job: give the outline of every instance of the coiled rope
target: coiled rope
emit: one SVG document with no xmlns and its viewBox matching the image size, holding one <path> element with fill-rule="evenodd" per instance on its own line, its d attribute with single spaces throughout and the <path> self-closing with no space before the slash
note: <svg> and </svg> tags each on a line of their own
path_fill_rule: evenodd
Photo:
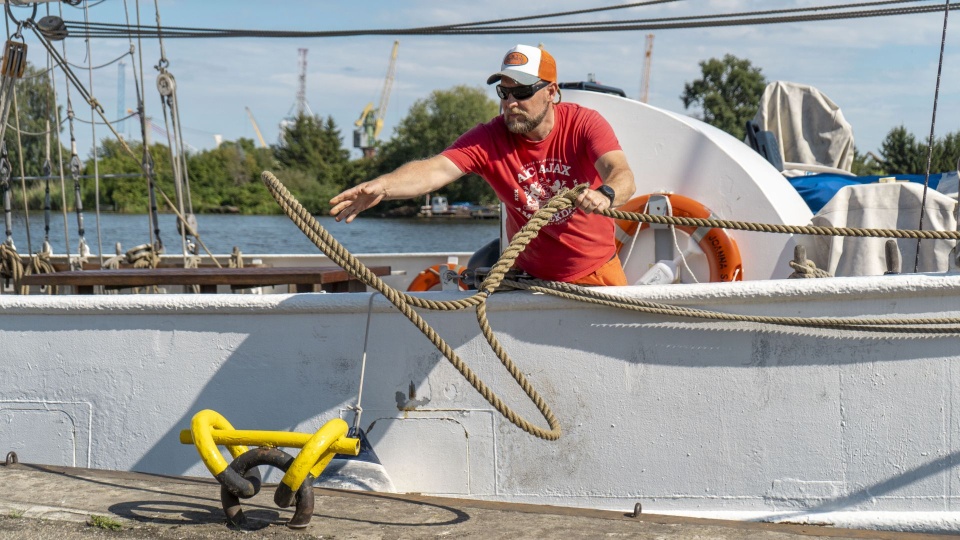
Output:
<svg viewBox="0 0 960 540">
<path fill-rule="evenodd" d="M 486 300 L 501 286 L 530 290 L 558 297 L 639 312 L 677 317 L 809 328 L 824 328 L 872 333 L 886 339 L 960 337 L 960 318 L 903 317 L 899 318 L 841 317 L 836 318 L 741 315 L 683 307 L 610 295 L 596 289 L 565 283 L 536 280 L 513 281 L 505 277 L 519 255 L 557 211 L 571 207 L 579 193 L 586 189 L 586 184 L 561 192 L 535 213 L 513 238 L 475 294 L 462 299 L 441 302 L 412 296 L 388 286 L 351 254 L 307 212 L 272 173 L 264 170 L 261 179 L 285 213 L 297 226 L 330 260 L 367 285 L 381 293 L 411 321 L 444 355 L 469 383 L 503 416 L 526 432 L 546 440 L 557 440 L 561 434 L 559 424 L 546 403 L 529 383 L 497 340 L 487 320 Z M 533 425 L 517 414 L 483 383 L 452 349 L 422 318 L 412 307 L 436 310 L 460 310 L 476 306 L 476 315 L 482 334 L 503 365 L 536 406 L 551 427 L 549 431 Z M 925 231 L 813 227 L 765 224 L 724 220 L 676 217 L 606 210 L 600 214 L 617 219 L 626 219 L 647 223 L 744 230 L 759 232 L 897 238 L 922 238 L 957 239 L 960 234 L 954 231 Z"/>
<path fill-rule="evenodd" d="M 44 242 L 43 249 L 31 256 L 30 261 L 24 272 L 25 275 L 43 274 L 51 274 L 56 272 L 55 268 L 52 263 L 52 250 L 49 243 Z M 58 291 L 58 286 L 48 285 L 40 290 L 46 294 L 56 294 Z M 23 286 L 23 294 L 27 294 L 30 286 Z"/>
<path fill-rule="evenodd" d="M 5 243 L 0 243 L 0 277 L 10 279 L 17 294 L 26 294 L 26 292 L 21 284 L 22 279 L 24 275 L 24 267 L 21 259 L 15 248 Z"/>
</svg>

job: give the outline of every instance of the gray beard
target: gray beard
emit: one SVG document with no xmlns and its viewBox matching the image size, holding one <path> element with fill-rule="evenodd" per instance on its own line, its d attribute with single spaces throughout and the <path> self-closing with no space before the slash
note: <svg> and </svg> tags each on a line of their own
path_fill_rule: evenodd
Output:
<svg viewBox="0 0 960 540">
<path fill-rule="evenodd" d="M 537 116 L 528 120 L 512 121 L 507 121 L 506 126 L 509 131 L 516 134 L 524 134 L 534 130 L 541 124 L 547 113 L 549 106 L 544 108 L 542 112 Z"/>
</svg>

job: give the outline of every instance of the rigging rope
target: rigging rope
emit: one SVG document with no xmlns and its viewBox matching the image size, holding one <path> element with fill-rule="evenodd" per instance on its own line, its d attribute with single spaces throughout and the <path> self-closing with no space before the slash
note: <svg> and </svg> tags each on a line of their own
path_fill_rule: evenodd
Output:
<svg viewBox="0 0 960 540">
<path fill-rule="evenodd" d="M 0 197 L 3 201 L 5 220 L 5 239 L 4 243 L 16 250 L 12 236 L 12 191 L 10 187 L 10 180 L 12 172 L 5 141 L 0 141 Z"/>
<path fill-rule="evenodd" d="M 89 253 L 89 249 L 85 239 L 84 219 L 80 179 L 81 165 L 77 151 L 73 120 L 75 115 L 68 84 L 67 89 L 67 119 L 69 128 L 71 153 L 69 164 L 70 174 L 73 182 L 75 201 L 75 209 L 78 231 L 78 255 L 75 261 L 71 261 L 71 269 L 81 269 Z M 64 47 L 64 59 L 66 56 L 66 51 Z"/>
<path fill-rule="evenodd" d="M 149 205 L 149 215 L 151 231 L 151 243 L 158 252 L 162 252 L 163 244 L 160 233 L 156 192 L 157 186 L 153 166 L 153 159 L 149 149 L 147 133 L 147 119 L 145 113 L 145 90 L 142 37 L 138 36 L 137 48 L 139 59 L 139 71 L 140 83 L 137 89 L 138 104 L 137 111 L 140 118 L 142 150 L 141 166 L 145 174 L 147 182 Z M 139 0 L 135 1 L 137 24 L 140 25 L 140 9 Z M 126 0 L 123 1 L 126 9 Z"/>
<path fill-rule="evenodd" d="M 255 30 L 165 26 L 163 30 L 163 38 L 230 38 L 243 37 L 266 38 L 346 37 L 378 35 L 484 35 L 538 33 L 569 33 L 627 31 L 645 31 L 759 25 L 871 18 L 939 12 L 945 9 L 958 9 L 959 5 L 902 7 L 837 11 L 851 7 L 870 7 L 901 3 L 911 3 L 923 0 L 886 0 L 875 2 L 763 11 L 708 15 L 689 18 L 683 17 L 660 19 L 636 19 L 631 21 L 591 22 L 556 24 L 483 26 L 486 22 L 432 27 L 310 31 Z M 64 21 L 74 37 L 128 38 L 135 35 L 139 38 L 160 36 L 160 28 L 153 26 L 133 26 L 110 23 L 92 23 L 88 25 L 74 21 Z M 759 16 L 763 14 L 780 14 L 799 13 L 799 15 Z M 829 13 L 803 14 L 811 11 L 833 11 Z"/>
<path fill-rule="evenodd" d="M 75 120 L 82 123 L 88 124 L 105 125 L 112 124 L 116 124 L 122 122 L 135 116 L 137 116 L 137 112 L 133 112 L 125 116 L 117 119 L 105 121 L 96 121 L 84 120 L 78 117 Z"/>
<path fill-rule="evenodd" d="M 76 191 L 79 178 L 79 159 L 76 153 L 76 146 L 73 134 L 73 113 L 70 89 L 72 85 L 90 105 L 93 112 L 99 115 L 119 142 L 121 148 L 136 160 L 136 155 L 105 116 L 103 109 L 97 100 L 84 86 L 71 69 L 67 61 L 65 44 L 63 56 L 59 54 L 31 17 L 22 24 L 30 28 L 47 51 L 50 59 L 60 67 L 65 74 L 67 91 L 68 119 L 71 130 L 72 152 L 71 167 L 75 183 Z M 191 234 L 209 255 L 217 267 L 221 266 L 199 236 L 195 229 L 164 193 L 152 180 L 152 157 L 146 144 L 145 124 L 142 121 L 144 160 L 141 165 L 147 178 L 150 189 L 152 214 L 155 236 L 150 239 L 157 252 L 162 251 L 162 245 L 159 241 L 159 232 L 155 196 L 155 192 L 159 192 L 185 229 Z M 66 213 L 65 184 L 62 163 L 62 144 L 57 144 L 60 155 L 61 195 L 63 199 L 64 225 L 66 240 L 66 253 L 69 259 L 69 238 Z M 85 244 L 83 238 L 82 210 L 78 192 L 78 220 L 81 238 L 81 250 L 80 257 L 84 256 L 82 248 Z M 138 91 L 138 114 L 144 119 L 142 94 Z M 55 70 L 50 69 L 51 83 L 55 89 Z M 142 64 L 142 47 L 140 50 L 141 84 L 143 75 Z M 60 125 L 59 108 L 57 108 L 56 123 Z M 77 263 L 82 265 L 83 260 L 78 258 Z M 139 0 L 137 4 L 139 19 Z"/>
<path fill-rule="evenodd" d="M 32 245 L 31 236 L 29 228 L 29 208 L 26 188 L 24 155 L 22 141 L 19 116 L 20 112 L 17 90 L 14 88 L 13 92 L 15 115 L 15 127 L 9 126 L 10 128 L 15 130 L 18 149 L 17 153 L 20 176 L 23 205 L 25 217 L 25 228 L 27 243 L 28 253 L 32 253 Z"/>
<path fill-rule="evenodd" d="M 20 129 L 13 125 L 12 126 L 8 121 L 7 125 L 7 129 L 12 130 L 12 131 L 21 135 L 32 136 L 44 136 L 48 135 L 53 132 L 53 128 L 49 128 L 42 132 L 32 132 Z M 19 118 L 15 118 L 16 123 L 19 124 Z M 23 176 L 25 172 L 21 171 L 21 176 Z M 16 99 L 13 107 L 16 108 Z"/>
<path fill-rule="evenodd" d="M 120 56 L 106 63 L 96 66 L 87 66 L 79 65 L 72 63 L 67 62 L 72 67 L 79 69 L 90 70 L 96 70 L 104 68 L 114 64 L 118 62 L 127 56 L 132 56 L 130 52 L 126 52 Z"/>
<path fill-rule="evenodd" d="M 104 261 L 100 217 L 101 213 L 100 204 L 100 183 L 99 168 L 98 145 L 94 144 L 92 150 L 94 182 L 95 223 L 97 234 L 97 251 L 100 264 L 102 268 Z M 86 54 L 88 65 L 88 82 L 91 95 L 94 91 L 93 78 L 92 55 L 90 40 L 86 39 Z M 96 115 L 95 107 L 91 103 L 91 118 L 90 122 L 91 128 L 91 139 L 95 144 L 97 140 L 95 115 Z M 89 1 L 85 1 L 83 10 L 85 23 L 89 23 Z M 62 5 L 60 9 L 61 21 L 62 19 Z M 78 210 L 80 206 L 78 201 Z"/>
<path fill-rule="evenodd" d="M 189 254 L 195 251 L 196 247 L 192 238 L 188 240 L 197 227 L 197 220 L 193 212 L 192 199 L 190 191 L 188 165 L 182 133 L 175 76 L 166 69 L 171 64 L 166 57 L 162 33 L 159 37 L 160 58 L 155 68 L 158 72 L 157 85 L 160 97 L 172 166 L 176 202 L 179 214 L 186 216 L 186 222 L 178 222 L 178 230 L 181 237 L 183 258 L 187 262 Z M 161 19 L 158 1 L 154 0 L 155 15 L 157 27 L 161 27 Z"/>
<path fill-rule="evenodd" d="M 67 217 L 66 188 L 66 181 L 65 181 L 62 137 L 59 131 L 55 131 L 58 157 L 57 161 L 59 177 L 60 181 L 61 209 L 63 213 L 64 239 L 64 248 L 68 261 L 70 258 L 69 221 Z M 51 199 L 49 185 L 49 180 L 46 185 L 45 198 L 45 218 L 46 222 L 45 233 L 45 241 L 49 241 L 49 237 L 51 206 Z M 61 120 L 60 113 L 60 109 L 56 104 L 56 69 L 50 69 L 51 88 L 53 89 L 54 111 L 55 119 L 57 125 L 62 125 L 66 120 Z M 48 48 L 48 60 L 52 65 L 57 62 L 55 56 L 50 53 L 50 48 Z M 69 83 L 66 86 L 69 96 Z"/>
<path fill-rule="evenodd" d="M 16 84 L 12 88 L 14 110 L 16 114 L 14 115 L 15 126 L 10 126 L 5 117 L 4 120 L 9 128 L 15 130 L 18 150 L 18 163 L 20 172 L 21 188 L 25 216 L 26 226 L 25 228 L 27 241 L 28 253 L 32 252 L 32 241 L 29 226 L 29 213 L 28 200 L 25 179 L 24 181 L 25 170 L 22 141 L 20 127 L 20 110 L 18 100 L 18 96 Z M 6 20 L 6 27 L 7 39 L 10 40 L 10 35 L 9 20 Z"/>
<path fill-rule="evenodd" d="M 617 5 L 560 12 L 541 15 L 513 17 L 491 20 L 440 26 L 424 27 L 421 29 L 454 28 L 486 25 L 509 22 L 515 22 L 527 20 L 533 20 L 585 14 L 655 5 L 675 2 L 680 0 L 648 0 L 648 1 Z"/>
<path fill-rule="evenodd" d="M 929 187 L 929 181 L 932 164 L 937 106 L 938 102 L 943 62 L 950 0 L 946 0 L 944 11 L 944 17 L 935 90 L 928 147 L 928 151 L 923 193 L 920 207 L 925 209 L 927 194 Z M 921 240 L 918 240 L 916 248 L 914 271 L 915 273 L 919 267 L 920 251 L 920 246 Z M 925 212 L 920 212 L 919 225 L 918 229 L 923 229 L 924 216 Z"/>
<path fill-rule="evenodd" d="M 588 23 L 560 23 L 548 25 L 552 27 L 576 27 L 584 24 L 607 25 L 631 23 L 673 22 L 736 18 L 737 17 L 748 17 L 764 15 L 825 11 L 907 3 L 912 3 L 924 0 L 882 0 L 880 1 L 799 8 L 787 8 L 772 10 L 761 10 L 757 11 L 687 16 L 650 18 L 640 19 L 627 19 L 611 21 L 599 21 Z M 482 22 L 462 25 L 451 25 L 450 28 L 467 27 L 482 25 L 487 23 Z M 517 18 L 513 20 L 522 20 L 525 18 Z M 624 6 L 613 6 L 618 9 Z"/>
<path fill-rule="evenodd" d="M 30 19 L 25 22 L 48 52 L 53 61 L 59 66 L 64 73 L 67 80 L 67 91 L 68 113 L 73 117 L 70 90 L 71 84 L 91 106 L 92 111 L 99 115 L 119 142 L 121 148 L 136 160 L 136 156 L 106 117 L 102 107 L 96 99 L 87 90 L 82 83 L 72 71 L 66 60 L 66 50 L 64 45 L 64 56 L 59 55 L 49 40 Z M 151 179 L 152 167 L 152 159 L 144 143 L 144 153 L 147 163 L 140 163 L 147 177 Z M 185 222 L 184 218 L 176 209 L 158 186 L 155 190 L 160 192 L 178 218 Z M 65 198 L 65 185 L 62 186 L 61 194 L 63 198 L 64 222 L 65 234 L 67 234 L 66 203 Z M 62 153 L 61 156 L 61 184 L 65 183 L 62 167 Z M 210 253 L 198 236 L 194 234 L 200 244 Z M 141 98 L 139 112 L 142 118 L 143 107 Z M 67 253 L 69 258 L 69 240 L 66 241 Z M 60 124 L 59 109 L 57 109 L 57 123 Z M 51 79 L 55 81 L 54 70 L 51 70 Z M 62 145 L 58 145 L 58 152 L 62 152 Z M 155 198 L 154 192 L 151 188 L 150 194 Z M 156 207 L 155 201 L 152 206 L 155 213 Z M 148 182 L 149 187 L 153 187 L 153 182 Z M 71 139 L 73 129 L 71 121 Z M 72 154 L 76 155 L 75 147 Z M 158 220 L 154 219 L 154 223 L 158 223 Z M 183 226 L 189 227 L 188 223 Z M 157 247 L 162 249 L 162 245 Z"/>
<path fill-rule="evenodd" d="M 49 133 L 45 139 L 45 158 L 41 168 L 45 184 L 44 203 L 44 238 L 42 251 L 47 251 L 51 250 L 49 240 L 51 208 L 50 182 L 52 175 L 52 167 L 50 159 L 50 137 Z M 20 178 L 23 182 L 23 177 Z"/>
</svg>

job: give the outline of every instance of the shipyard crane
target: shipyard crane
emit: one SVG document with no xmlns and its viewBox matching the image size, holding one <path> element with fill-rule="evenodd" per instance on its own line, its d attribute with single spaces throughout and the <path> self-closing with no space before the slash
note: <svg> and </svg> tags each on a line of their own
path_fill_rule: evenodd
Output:
<svg viewBox="0 0 960 540">
<path fill-rule="evenodd" d="M 645 55 L 644 59 L 643 70 L 641 78 L 641 84 L 639 100 L 644 103 L 648 103 L 649 82 L 653 48 L 654 34 L 646 34 L 646 40 Z"/>
<path fill-rule="evenodd" d="M 260 143 L 262 148 L 267 148 L 268 146 L 265 142 L 261 132 L 257 123 L 250 108 L 245 106 L 245 109 L 254 129 L 256 135 Z"/>
<path fill-rule="evenodd" d="M 147 138 L 147 147 L 152 146 L 153 142 L 150 138 L 151 131 L 162 136 L 165 139 L 169 138 L 167 130 L 162 126 L 153 121 L 152 117 L 147 116 L 145 122 L 150 129 L 146 132 Z M 183 145 L 192 152 L 199 152 L 199 150 L 185 141 L 183 141 Z M 135 110 L 127 109 L 127 112 L 131 117 L 139 119 L 140 115 Z"/>
<path fill-rule="evenodd" d="M 359 118 L 355 123 L 354 138 L 354 147 L 359 148 L 363 151 L 364 158 L 373 156 L 376 150 L 376 143 L 382 129 L 396 70 L 396 64 L 399 41 L 395 41 L 393 46 L 386 76 L 378 104 L 375 108 L 372 102 L 365 107 Z"/>
<path fill-rule="evenodd" d="M 307 65 L 307 57 L 308 49 L 304 48 L 298 48 L 298 79 L 296 100 L 288 111 L 286 116 L 279 124 L 281 133 L 291 128 L 295 123 L 297 117 L 315 116 L 306 99 Z"/>
</svg>

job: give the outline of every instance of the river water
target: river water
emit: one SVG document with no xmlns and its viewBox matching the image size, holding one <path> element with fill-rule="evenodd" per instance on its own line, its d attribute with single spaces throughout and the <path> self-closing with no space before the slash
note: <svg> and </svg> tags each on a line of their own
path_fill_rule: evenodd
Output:
<svg viewBox="0 0 960 540">
<path fill-rule="evenodd" d="M 321 225 L 352 253 L 433 252 L 469 252 L 477 250 L 498 236 L 498 220 L 381 219 L 360 217 L 350 224 L 338 223 L 331 217 L 316 217 Z M 203 242 L 214 254 L 229 254 L 235 245 L 245 254 L 314 254 L 320 252 L 287 216 L 215 215 L 197 215 L 198 231 Z M 124 251 L 138 245 L 149 243 L 149 223 L 147 215 L 100 214 L 99 229 L 103 252 L 107 256 L 115 255 L 115 243 L 120 242 Z M 44 238 L 44 217 L 42 212 L 31 212 L 29 223 L 31 246 L 27 242 L 27 221 L 23 215 L 14 216 L 12 230 L 15 244 L 20 254 L 38 251 Z M 76 253 L 79 239 L 76 214 L 68 214 L 65 233 L 63 214 L 51 215 L 49 239 L 55 253 L 65 253 L 65 245 L 69 244 L 71 255 Z M 175 227 L 176 217 L 169 214 L 160 214 L 160 236 L 169 254 L 181 253 L 181 240 Z M 85 239 L 93 255 L 98 253 L 98 220 L 93 213 L 84 215 Z"/>
</svg>

